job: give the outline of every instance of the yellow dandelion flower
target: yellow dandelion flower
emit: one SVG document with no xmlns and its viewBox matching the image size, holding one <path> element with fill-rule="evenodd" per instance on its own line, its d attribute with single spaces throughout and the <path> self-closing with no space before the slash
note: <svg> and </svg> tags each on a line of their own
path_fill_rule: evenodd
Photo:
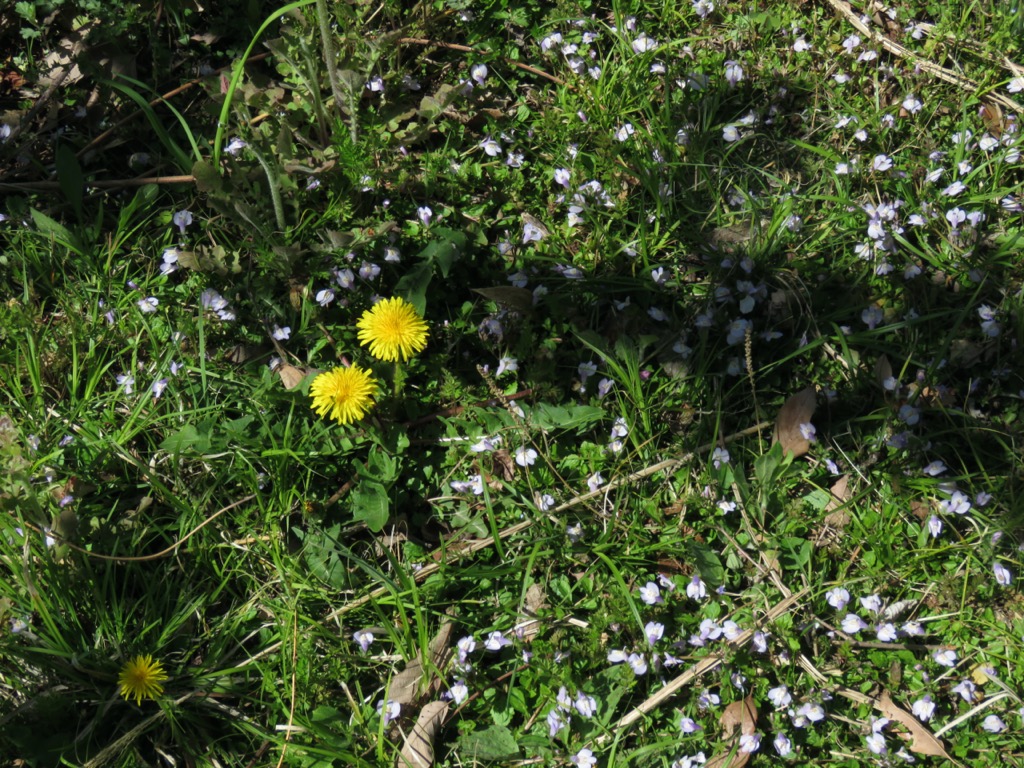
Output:
<svg viewBox="0 0 1024 768">
<path fill-rule="evenodd" d="M 310 394 L 313 400 L 312 409 L 323 418 L 331 418 L 343 425 L 361 420 L 373 406 L 378 384 L 370 373 L 356 366 L 346 368 L 342 367 L 318 375 L 311 383 Z"/>
<path fill-rule="evenodd" d="M 410 303 L 399 297 L 381 300 L 363 314 L 357 324 L 359 343 L 364 346 L 369 345 L 369 352 L 378 359 L 391 362 L 408 359 L 422 350 L 426 345 L 428 334 L 428 326 Z"/>
<path fill-rule="evenodd" d="M 162 682 L 166 681 L 168 677 L 159 660 L 154 662 L 151 655 L 139 655 L 127 662 L 121 670 L 118 681 L 120 688 L 121 695 L 127 700 L 134 698 L 137 704 L 141 704 L 143 698 L 154 699 L 163 692 Z"/>
</svg>

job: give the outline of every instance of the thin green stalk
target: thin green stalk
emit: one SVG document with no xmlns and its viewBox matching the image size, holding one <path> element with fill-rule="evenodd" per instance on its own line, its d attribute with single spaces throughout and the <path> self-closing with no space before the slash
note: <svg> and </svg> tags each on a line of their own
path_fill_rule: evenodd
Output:
<svg viewBox="0 0 1024 768">
<path fill-rule="evenodd" d="M 276 219 L 277 226 L 279 231 L 285 231 L 285 221 L 282 201 L 276 175 L 273 170 L 262 155 L 250 146 L 250 149 L 263 169 L 267 177 Z"/>
</svg>

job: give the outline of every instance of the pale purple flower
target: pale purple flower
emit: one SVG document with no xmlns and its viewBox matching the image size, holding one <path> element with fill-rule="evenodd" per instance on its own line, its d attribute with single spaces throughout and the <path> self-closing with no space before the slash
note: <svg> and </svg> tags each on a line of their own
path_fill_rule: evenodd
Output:
<svg viewBox="0 0 1024 768">
<path fill-rule="evenodd" d="M 492 631 L 488 636 L 484 643 L 485 650 L 496 652 L 507 646 L 512 645 L 512 641 L 505 637 L 501 631 Z"/>
<path fill-rule="evenodd" d="M 953 492 L 948 500 L 944 500 L 940 502 L 940 507 L 943 512 L 961 515 L 967 514 L 971 508 L 971 503 L 968 497 L 958 490 Z"/>
<path fill-rule="evenodd" d="M 655 645 L 658 641 L 662 639 L 664 632 L 664 625 L 657 622 L 648 622 L 645 626 L 644 630 L 647 641 L 651 646 Z"/>
<path fill-rule="evenodd" d="M 882 755 L 886 753 L 886 744 L 884 736 L 879 732 L 875 731 L 866 737 L 866 743 L 870 751 L 877 755 Z"/>
<path fill-rule="evenodd" d="M 812 423 L 802 423 L 798 425 L 800 433 L 804 440 L 811 442 L 816 442 L 816 429 Z"/>
<path fill-rule="evenodd" d="M 1011 79 L 1007 85 L 1007 90 L 1011 93 L 1016 93 L 1024 91 L 1024 76 L 1019 76 Z"/>
<path fill-rule="evenodd" d="M 491 157 L 498 157 L 502 152 L 502 148 L 500 143 L 492 137 L 488 135 L 480 144 L 481 149 L 483 149 L 484 153 Z"/>
<path fill-rule="evenodd" d="M 629 657 L 625 650 L 613 649 L 608 652 L 607 659 L 609 663 L 616 664 L 627 661 Z"/>
<path fill-rule="evenodd" d="M 384 91 L 385 85 L 382 77 L 378 75 L 371 77 L 365 87 L 374 93 L 381 93 Z"/>
<path fill-rule="evenodd" d="M 459 661 L 463 663 L 467 660 L 468 656 L 476 649 L 476 642 L 474 636 L 464 636 L 458 640 L 456 646 L 458 651 Z"/>
<path fill-rule="evenodd" d="M 755 732 L 750 734 L 746 733 L 741 734 L 739 741 L 739 753 L 752 753 L 757 751 L 760 747 L 761 735 Z"/>
<path fill-rule="evenodd" d="M 646 660 L 641 654 L 632 653 L 627 657 L 627 662 L 636 676 L 641 676 L 647 673 L 648 667 Z"/>
<path fill-rule="evenodd" d="M 925 695 L 912 703 L 911 711 L 920 721 L 925 722 L 929 721 L 933 716 L 936 706 L 929 695 Z"/>
<path fill-rule="evenodd" d="M 812 723 L 819 722 L 825 718 L 826 714 L 824 708 L 820 702 L 806 702 L 796 710 L 796 714 L 801 717 Z"/>
<path fill-rule="evenodd" d="M 554 170 L 554 182 L 568 189 L 570 183 L 571 173 L 569 169 L 563 168 L 558 168 Z"/>
<path fill-rule="evenodd" d="M 377 265 L 369 262 L 363 261 L 358 271 L 360 278 L 366 281 L 369 281 L 377 278 L 381 272 L 381 268 Z"/>
<path fill-rule="evenodd" d="M 185 231 L 193 222 L 193 217 L 190 211 L 186 210 L 181 210 L 174 213 L 172 217 L 173 224 L 178 227 L 180 235 L 184 235 Z"/>
<path fill-rule="evenodd" d="M 400 263 L 401 257 L 399 249 L 392 245 L 384 247 L 384 261 L 387 263 Z"/>
<path fill-rule="evenodd" d="M 572 705 L 580 715 L 585 718 L 593 717 L 597 711 L 597 703 L 595 697 L 577 691 L 577 695 Z"/>
<path fill-rule="evenodd" d="M 722 132 L 722 137 L 725 142 L 732 143 L 737 141 L 742 137 L 736 125 L 731 123 L 724 126 Z"/>
<path fill-rule="evenodd" d="M 597 764 L 597 760 L 592 751 L 588 748 L 584 748 L 570 758 L 570 762 L 580 768 L 592 768 Z"/>
<path fill-rule="evenodd" d="M 318 304 L 323 307 L 326 307 L 335 300 L 335 292 L 329 288 L 324 288 L 317 292 L 315 298 Z"/>
<path fill-rule="evenodd" d="M 389 699 L 386 703 L 382 701 L 377 704 L 377 713 L 383 716 L 385 724 L 397 719 L 400 715 L 401 711 L 401 703 Z"/>
<path fill-rule="evenodd" d="M 852 598 L 848 590 L 842 587 L 837 587 L 826 592 L 826 599 L 830 606 L 838 611 L 843 609 Z"/>
<path fill-rule="evenodd" d="M 842 621 L 841 626 L 844 632 L 848 634 L 855 634 L 868 626 L 866 622 L 858 616 L 854 614 L 847 614 Z"/>
<path fill-rule="evenodd" d="M 361 652 L 366 653 L 374 640 L 374 636 L 372 632 L 363 628 L 362 630 L 357 630 L 353 635 L 353 639 L 360 647 Z"/>
<path fill-rule="evenodd" d="M 419 219 L 423 226 L 429 226 L 433 216 L 433 210 L 428 206 L 422 206 L 417 208 L 417 218 Z"/>
<path fill-rule="evenodd" d="M 713 0 L 693 0 L 693 10 L 699 18 L 704 19 L 714 11 L 715 6 Z"/>
<path fill-rule="evenodd" d="M 782 757 L 788 757 L 792 752 L 792 744 L 790 739 L 783 733 L 778 733 L 773 741 L 773 745 L 777 752 Z"/>
<path fill-rule="evenodd" d="M 695 600 L 701 600 L 705 598 L 707 593 L 705 583 L 700 579 L 699 575 L 694 575 L 686 588 L 686 593 L 689 598 Z"/>
<path fill-rule="evenodd" d="M 884 154 L 879 154 L 874 157 L 872 163 L 873 169 L 877 171 L 885 171 L 890 170 L 893 166 L 893 162 L 891 158 Z"/>
<path fill-rule="evenodd" d="M 926 465 L 923 470 L 923 474 L 933 477 L 937 476 L 947 471 L 947 466 L 940 460 L 935 460 Z"/>
<path fill-rule="evenodd" d="M 247 146 L 246 142 L 234 136 L 226 145 L 224 150 L 228 155 L 237 156 L 240 151 Z"/>
<path fill-rule="evenodd" d="M 977 692 L 977 686 L 971 680 L 965 679 L 951 689 L 951 692 L 957 694 L 967 703 L 973 703 Z"/>
<path fill-rule="evenodd" d="M 150 296 L 142 299 L 136 302 L 141 312 L 148 314 L 156 312 L 160 301 L 154 297 Z"/>
<path fill-rule="evenodd" d="M 484 63 L 479 63 L 472 66 L 470 72 L 471 79 L 477 83 L 481 88 L 484 84 L 488 73 L 488 68 Z"/>
<path fill-rule="evenodd" d="M 532 242 L 538 242 L 542 240 L 547 233 L 539 226 L 532 221 L 528 220 L 524 222 L 522 241 L 523 245 Z"/>
<path fill-rule="evenodd" d="M 683 716 L 680 722 L 680 728 L 682 733 L 689 734 L 702 730 L 702 727 L 695 721 L 691 718 Z"/>
<path fill-rule="evenodd" d="M 882 601 L 878 594 L 872 594 L 858 599 L 862 607 L 869 612 L 878 614 L 882 607 Z"/>
<path fill-rule="evenodd" d="M 935 662 L 941 666 L 952 668 L 955 667 L 958 659 L 956 651 L 950 648 L 943 648 L 941 649 L 937 649 L 932 653 L 932 657 Z"/>
<path fill-rule="evenodd" d="M 566 526 L 566 533 L 568 540 L 572 543 L 576 543 L 581 540 L 583 533 L 582 525 L 579 523 L 571 524 Z"/>
<path fill-rule="evenodd" d="M 931 515 L 926 523 L 932 538 L 938 538 L 942 533 L 944 525 L 942 520 L 937 515 Z"/>
<path fill-rule="evenodd" d="M 590 491 L 594 492 L 606 482 L 599 471 L 587 478 L 587 484 Z"/>
<path fill-rule="evenodd" d="M 118 386 L 124 389 L 125 394 L 132 395 L 135 382 L 134 377 L 124 374 L 116 375 L 116 381 Z"/>
<path fill-rule="evenodd" d="M 516 450 L 515 457 L 515 463 L 521 467 L 530 466 L 534 464 L 538 456 L 537 451 L 532 448 L 521 446 Z"/>
<path fill-rule="evenodd" d="M 648 605 L 653 605 L 665 602 L 661 596 L 660 589 L 655 582 L 649 581 L 643 586 L 639 588 L 639 594 L 643 602 Z"/>
<path fill-rule="evenodd" d="M 281 327 L 277 325 L 274 325 L 271 334 L 274 339 L 278 341 L 284 341 L 290 339 L 291 330 L 289 326 Z"/>
<path fill-rule="evenodd" d="M 897 629 L 894 624 L 887 622 L 876 626 L 876 637 L 881 642 L 893 642 L 897 639 L 898 635 Z"/>
<path fill-rule="evenodd" d="M 538 505 L 538 509 L 541 511 L 547 511 L 556 504 L 553 496 L 545 493 L 541 495 Z"/>
<path fill-rule="evenodd" d="M 958 207 L 946 211 L 945 217 L 952 227 L 956 229 L 966 220 L 967 216 L 966 212 L 962 209 Z"/>
<path fill-rule="evenodd" d="M 626 142 L 635 132 L 635 127 L 629 122 L 625 123 L 617 129 L 614 135 L 616 140 L 620 142 Z"/>
<path fill-rule="evenodd" d="M 551 710 L 547 715 L 546 719 L 549 730 L 549 737 L 552 738 L 564 727 L 568 726 L 568 720 L 563 717 L 558 708 Z"/>
<path fill-rule="evenodd" d="M 786 685 L 780 685 L 773 688 L 768 691 L 768 697 L 776 709 L 782 709 L 788 706 L 792 701 L 792 697 Z"/>
<path fill-rule="evenodd" d="M 1009 586 L 1012 582 L 1012 573 L 1000 563 L 997 562 L 993 564 L 993 570 L 996 582 L 1001 586 Z"/>
<path fill-rule="evenodd" d="M 730 456 L 728 451 L 722 447 L 718 447 L 713 450 L 711 458 L 714 468 L 719 469 L 723 463 L 727 465 L 730 461 Z"/>
<path fill-rule="evenodd" d="M 725 77 L 730 87 L 735 87 L 738 83 L 744 79 L 745 75 L 742 66 L 737 62 L 733 60 L 727 60 L 725 63 Z"/>
<path fill-rule="evenodd" d="M 161 378 L 153 383 L 151 387 L 151 392 L 154 399 L 159 399 L 162 395 L 168 384 L 168 378 Z"/>
<path fill-rule="evenodd" d="M 990 714 L 982 721 L 982 728 L 986 731 L 992 733 L 999 733 L 1005 730 L 1007 726 L 996 714 Z"/>
<path fill-rule="evenodd" d="M 463 679 L 459 679 L 449 688 L 449 693 L 453 702 L 458 706 L 462 704 L 467 699 L 469 694 L 468 687 Z"/>
<path fill-rule="evenodd" d="M 645 33 L 641 33 L 632 43 L 632 48 L 635 53 L 642 53 L 649 52 L 655 49 L 658 45 L 657 41 L 651 38 Z"/>
</svg>

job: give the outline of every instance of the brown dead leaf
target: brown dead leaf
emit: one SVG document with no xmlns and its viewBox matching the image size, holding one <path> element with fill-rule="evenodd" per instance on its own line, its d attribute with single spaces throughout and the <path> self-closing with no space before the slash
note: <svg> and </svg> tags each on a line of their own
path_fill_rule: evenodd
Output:
<svg viewBox="0 0 1024 768">
<path fill-rule="evenodd" d="M 546 593 L 542 585 L 535 581 L 527 590 L 524 597 L 523 608 L 527 615 L 535 616 L 546 607 Z"/>
<path fill-rule="evenodd" d="M 736 735 L 737 727 L 741 735 L 752 735 L 756 730 L 756 724 L 758 716 L 758 711 L 751 695 L 744 700 L 733 702 L 726 707 L 720 719 L 720 725 L 723 737 L 728 739 Z"/>
<path fill-rule="evenodd" d="M 492 470 L 493 474 L 505 481 L 510 482 L 514 479 L 515 471 L 513 460 L 509 453 L 506 449 L 498 449 L 492 455 Z"/>
<path fill-rule="evenodd" d="M 874 369 L 876 380 L 883 392 L 887 392 L 885 385 L 886 381 L 890 379 L 893 375 L 893 370 L 891 364 L 886 355 L 882 354 L 877 360 Z"/>
<path fill-rule="evenodd" d="M 773 442 L 781 443 L 783 454 L 792 453 L 795 458 L 806 454 L 809 449 L 810 442 L 801 434 L 800 425 L 810 423 L 817 405 L 815 388 L 810 386 L 790 397 L 781 408 L 776 423 L 776 427 Z"/>
<path fill-rule="evenodd" d="M 752 694 L 743 700 L 734 702 L 727 706 L 720 717 L 720 725 L 723 738 L 725 742 L 723 746 L 724 751 L 714 756 L 705 763 L 705 768 L 743 768 L 750 759 L 750 753 L 738 751 L 739 740 L 741 735 L 751 735 L 755 733 L 758 713 Z"/>
<path fill-rule="evenodd" d="M 307 367 L 298 367 L 283 363 L 275 369 L 285 389 L 290 390 L 299 386 L 306 376 L 315 371 Z"/>
<path fill-rule="evenodd" d="M 440 628 L 430 644 L 430 663 L 427 665 L 432 678 L 425 681 L 425 668 L 420 654 L 411 660 L 404 669 L 393 677 L 388 693 L 388 698 L 404 706 L 413 703 L 429 688 L 436 683 L 436 676 L 446 665 L 453 628 L 451 622 L 446 621 Z"/>
<path fill-rule="evenodd" d="M 849 478 L 849 474 L 844 474 L 836 481 L 830 489 L 831 498 L 826 506 L 825 511 L 830 512 L 845 504 L 853 496 L 848 487 Z"/>
<path fill-rule="evenodd" d="M 423 707 L 412 729 L 407 735 L 395 764 L 396 768 L 428 768 L 434 763 L 434 752 L 433 745 L 437 734 L 444 721 L 450 705 L 448 701 L 435 701 L 427 704 Z"/>
<path fill-rule="evenodd" d="M 888 691 L 883 691 L 880 697 L 875 703 L 875 707 L 886 717 L 903 725 L 909 733 L 909 746 L 910 750 L 919 754 L 940 757 L 952 761 L 952 758 L 948 755 L 939 739 L 934 736 L 929 729 L 919 722 L 913 715 L 899 707 L 892 701 Z"/>
</svg>

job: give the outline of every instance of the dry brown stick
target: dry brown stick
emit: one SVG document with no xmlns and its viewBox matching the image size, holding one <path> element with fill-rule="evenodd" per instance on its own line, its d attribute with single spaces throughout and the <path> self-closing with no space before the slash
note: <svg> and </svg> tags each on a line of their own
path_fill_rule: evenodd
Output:
<svg viewBox="0 0 1024 768">
<path fill-rule="evenodd" d="M 143 110 L 139 109 L 115 123 L 108 129 L 92 140 L 75 154 L 80 160 L 85 153 L 103 141 L 122 126 L 143 114 Z M 203 82 L 206 77 L 191 80 L 150 101 L 148 106 L 153 107 Z M 269 57 L 271 53 L 263 53 L 252 56 L 244 62 L 243 66 L 256 62 Z M 233 63 L 215 70 L 214 74 L 218 75 L 235 67 Z"/>
<path fill-rule="evenodd" d="M 126 179 L 86 182 L 86 186 L 101 189 L 113 189 L 131 187 L 140 187 L 149 184 L 165 185 L 191 183 L 195 183 L 195 177 L 190 175 L 139 177 L 131 179 Z M 60 191 L 60 182 L 52 181 L 33 181 L 31 182 L 0 182 L 0 191 Z"/>
<path fill-rule="evenodd" d="M 111 556 L 90 551 L 78 546 L 64 538 L 54 531 L 47 531 L 46 534 L 73 550 L 86 555 L 91 558 L 99 560 L 117 562 L 144 562 L 160 559 L 176 552 L 183 544 L 207 525 L 223 514 L 255 498 L 255 493 L 236 501 L 214 513 L 170 546 L 154 554 L 142 556 Z M 25 526 L 39 533 L 44 533 L 39 527 L 31 523 L 25 522 Z"/>
<path fill-rule="evenodd" d="M 407 44 L 438 47 L 457 51 L 482 55 L 489 55 L 488 51 L 477 49 L 464 45 L 421 38 L 400 38 L 397 42 L 401 44 Z M 501 57 L 501 60 L 506 64 L 548 80 L 558 85 L 566 85 L 565 81 L 535 67 Z"/>
<path fill-rule="evenodd" d="M 1024 108 L 1014 100 L 995 92 L 984 94 L 977 94 L 979 87 L 974 81 L 949 70 L 921 57 L 877 31 L 870 28 L 857 16 L 848 3 L 843 0 L 826 0 L 834 9 L 843 16 L 860 32 L 892 54 L 910 61 L 922 70 L 937 78 L 967 91 L 976 93 L 980 99 L 988 100 L 1019 113 L 1024 113 Z"/>
<path fill-rule="evenodd" d="M 686 685 L 721 665 L 724 661 L 728 652 L 742 647 L 750 641 L 755 633 L 755 629 L 748 629 L 741 633 L 735 640 L 727 642 L 728 649 L 718 651 L 706 657 L 680 675 L 621 718 L 610 728 L 608 733 L 597 738 L 596 743 L 601 743 L 614 736 L 618 736 L 620 731 L 629 727 L 638 720 L 655 709 Z M 790 595 L 778 603 L 766 613 L 762 623 L 774 622 L 797 604 L 810 589 L 806 587 Z"/>
</svg>

